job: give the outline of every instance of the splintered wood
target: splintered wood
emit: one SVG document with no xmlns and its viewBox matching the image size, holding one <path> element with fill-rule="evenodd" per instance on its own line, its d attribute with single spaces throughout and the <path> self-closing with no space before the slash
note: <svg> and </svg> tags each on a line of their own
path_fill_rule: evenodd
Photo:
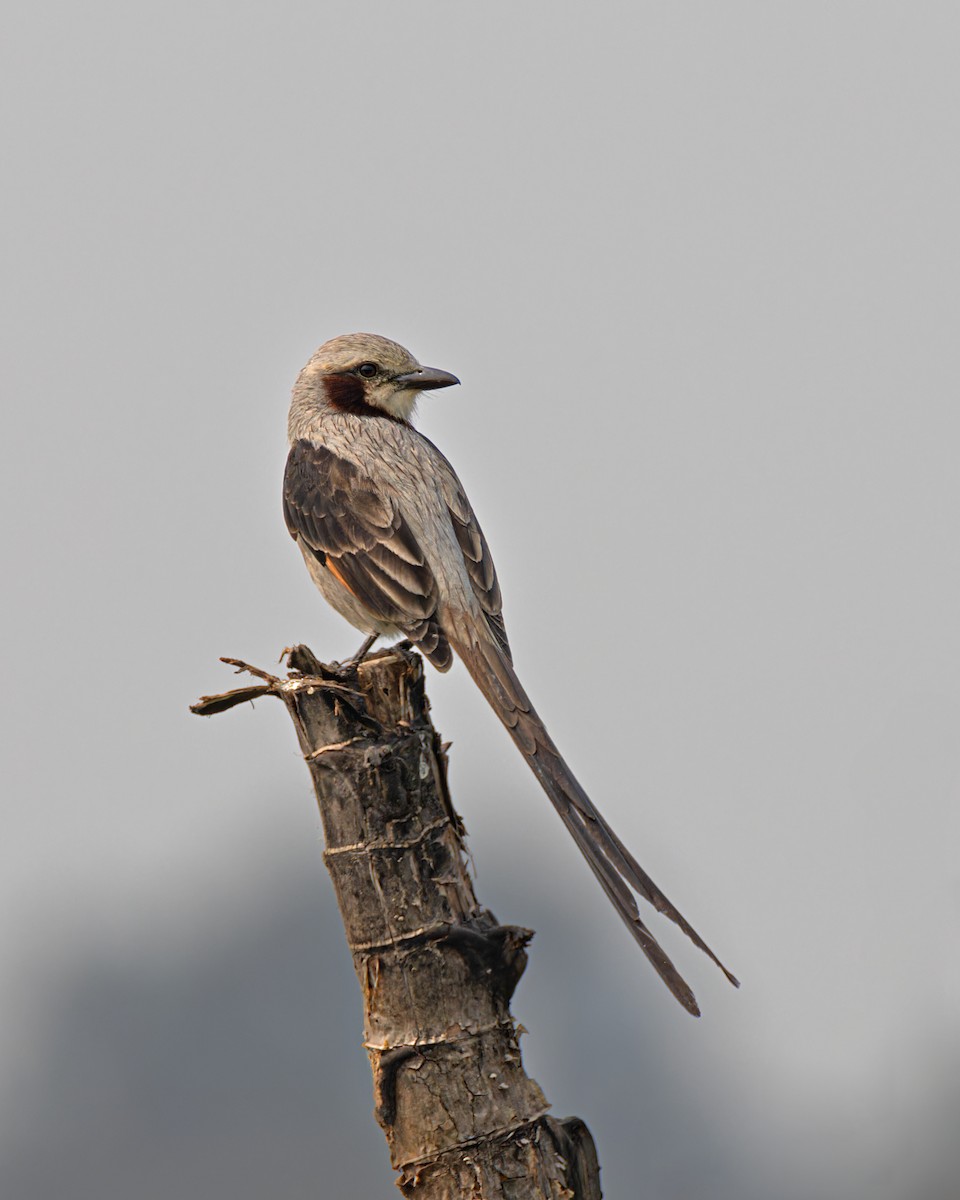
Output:
<svg viewBox="0 0 960 1200">
<path fill-rule="evenodd" d="M 420 656 L 399 650 L 381 652 L 350 671 L 322 664 L 304 646 L 290 650 L 285 680 L 231 659 L 226 661 L 257 676 L 261 683 L 199 700 L 192 710 L 206 716 L 266 694 L 280 697 L 292 717 L 317 796 L 325 838 L 324 860 L 332 878 L 363 997 L 365 1042 L 373 1074 L 376 1117 L 386 1136 L 401 1193 L 421 1200 L 600 1200 L 599 1169 L 591 1135 L 582 1121 L 551 1119 L 540 1087 L 525 1074 L 509 1002 L 525 966 L 530 930 L 500 925 L 476 900 L 463 849 L 464 830 L 448 796 L 445 753 L 430 719 Z"/>
</svg>

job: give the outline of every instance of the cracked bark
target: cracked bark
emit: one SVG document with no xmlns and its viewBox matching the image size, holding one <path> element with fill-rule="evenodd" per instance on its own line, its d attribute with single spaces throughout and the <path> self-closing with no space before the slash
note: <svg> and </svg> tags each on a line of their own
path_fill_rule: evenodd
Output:
<svg viewBox="0 0 960 1200">
<path fill-rule="evenodd" d="M 373 1074 L 376 1119 L 384 1130 L 402 1194 L 427 1200 L 600 1200 L 599 1168 L 590 1131 L 578 1118 L 552 1119 L 540 1087 L 525 1074 L 509 1002 L 525 967 L 530 930 L 500 924 L 478 904 L 466 865 L 463 826 L 452 805 L 447 787 L 445 751 L 430 720 L 420 656 L 406 651 L 383 651 L 348 674 L 320 663 L 305 646 L 289 652 L 286 680 L 226 658 L 261 681 L 199 702 L 191 710 L 207 716 L 267 694 L 281 698 L 290 714 L 316 790 L 325 839 L 324 856 L 335 890 L 363 996 L 365 1043 Z"/>
</svg>

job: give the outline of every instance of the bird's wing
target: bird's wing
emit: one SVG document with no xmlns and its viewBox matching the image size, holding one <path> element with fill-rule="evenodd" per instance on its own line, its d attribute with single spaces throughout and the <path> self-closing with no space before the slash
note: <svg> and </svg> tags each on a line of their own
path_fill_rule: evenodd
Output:
<svg viewBox="0 0 960 1200">
<path fill-rule="evenodd" d="M 448 669 L 452 661 L 451 650 L 437 620 L 438 590 L 436 578 L 395 498 L 386 496 L 360 468 L 328 448 L 300 438 L 293 444 L 287 460 L 283 491 L 284 514 L 288 530 L 337 579 L 376 620 L 398 627 L 441 670 Z"/>
<path fill-rule="evenodd" d="M 290 449 L 284 481 L 284 514 L 290 534 L 349 591 L 375 619 L 399 627 L 442 671 L 452 662 L 450 635 L 461 658 L 520 748 L 625 923 L 672 992 L 691 1013 L 699 1012 L 692 993 L 640 917 L 631 889 L 668 916 L 736 982 L 702 940 L 638 864 L 597 811 L 564 762 L 514 673 L 502 618 L 500 593 L 490 552 L 471 507 L 452 467 L 430 442 L 432 463 L 479 609 L 474 614 L 469 637 L 440 629 L 439 590 L 435 575 L 395 497 L 385 494 L 361 468 L 324 446 L 300 439 Z"/>
<path fill-rule="evenodd" d="M 429 445 L 435 457 L 443 496 L 464 561 L 474 594 L 478 602 L 487 626 L 497 645 L 508 661 L 513 662 L 502 613 L 502 597 L 491 553 L 473 509 L 453 468 L 442 453 L 421 434 L 421 439 Z"/>
</svg>

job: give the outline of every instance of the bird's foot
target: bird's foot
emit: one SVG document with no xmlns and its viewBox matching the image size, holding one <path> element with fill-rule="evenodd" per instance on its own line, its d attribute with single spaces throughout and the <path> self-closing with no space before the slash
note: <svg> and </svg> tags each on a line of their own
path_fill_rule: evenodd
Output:
<svg viewBox="0 0 960 1200">
<path fill-rule="evenodd" d="M 381 634 L 375 633 L 367 637 L 353 657 L 342 663 L 337 664 L 337 674 L 348 675 L 355 674 L 361 664 Z"/>
</svg>

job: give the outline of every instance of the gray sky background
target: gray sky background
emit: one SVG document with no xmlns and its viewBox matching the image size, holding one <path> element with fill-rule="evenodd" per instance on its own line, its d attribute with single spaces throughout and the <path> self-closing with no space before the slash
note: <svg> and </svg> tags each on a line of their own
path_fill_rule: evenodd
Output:
<svg viewBox="0 0 960 1200">
<path fill-rule="evenodd" d="M 20 1200 L 391 1196 L 391 1173 L 372 1105 L 355 984 L 327 882 L 308 780 L 281 707 L 266 703 L 203 723 L 186 712 L 196 695 L 233 685 L 220 653 L 267 665 L 298 639 L 330 659 L 353 651 L 357 635 L 321 604 L 283 527 L 279 502 L 289 386 L 320 341 L 359 328 L 385 333 L 463 379 L 462 388 L 421 401 L 420 425 L 456 464 L 495 551 L 519 672 L 575 770 L 641 861 L 744 982 L 738 994 L 673 929 L 658 926 L 706 1013 L 687 1019 L 635 950 L 515 751 L 461 669 L 429 681 L 438 728 L 453 741 L 452 792 L 470 831 L 481 899 L 502 919 L 538 929 L 514 1013 L 526 1025 L 525 1060 L 559 1114 L 580 1114 L 596 1134 L 607 1196 L 667 1200 L 947 1200 L 959 1182 L 960 1012 L 958 435 L 958 33 L 954 6 L 918 4 L 194 3 L 8 4 L 0 43 L 5 193 L 2 252 L 5 788 L 1 865 L 0 1193 Z"/>
</svg>

